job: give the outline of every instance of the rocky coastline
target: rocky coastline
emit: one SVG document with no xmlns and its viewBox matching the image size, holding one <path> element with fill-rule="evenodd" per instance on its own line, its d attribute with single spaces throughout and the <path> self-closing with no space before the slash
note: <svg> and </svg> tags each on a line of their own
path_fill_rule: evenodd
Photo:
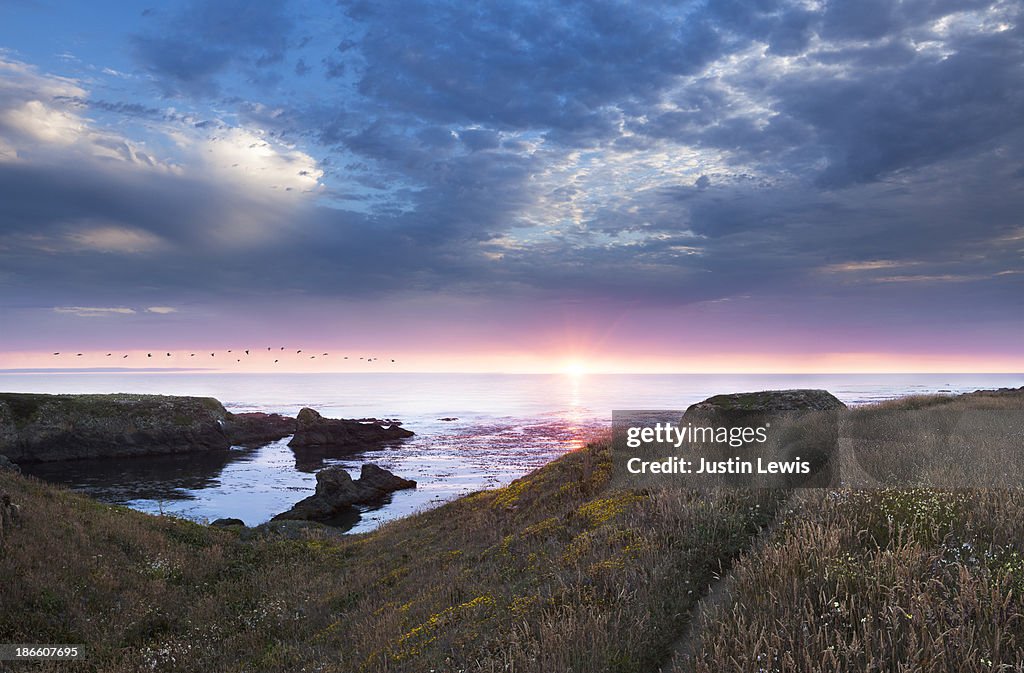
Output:
<svg viewBox="0 0 1024 673">
<path fill-rule="evenodd" d="M 54 395 L 26 393 L 0 393 L 0 454 L 13 464 L 97 458 L 112 458 L 192 452 L 226 451 L 233 446 L 253 447 L 292 436 L 289 445 L 295 448 L 317 447 L 352 452 L 374 447 L 386 442 L 407 438 L 414 434 L 395 421 L 358 420 L 325 418 L 313 409 L 303 409 L 296 418 L 278 414 L 256 413 L 231 413 L 216 399 L 207 397 L 119 394 Z"/>
</svg>

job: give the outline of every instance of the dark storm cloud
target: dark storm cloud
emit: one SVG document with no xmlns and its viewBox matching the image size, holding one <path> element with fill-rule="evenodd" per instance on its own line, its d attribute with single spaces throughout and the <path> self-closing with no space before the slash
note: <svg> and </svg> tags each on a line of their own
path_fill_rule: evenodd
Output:
<svg viewBox="0 0 1024 673">
<path fill-rule="evenodd" d="M 403 250 L 400 236 L 360 235 L 366 228 L 364 218 L 332 216 L 328 227 L 315 212 L 278 208 L 244 194 L 226 194 L 224 188 L 159 174 L 127 176 L 123 174 L 71 169 L 39 171 L 0 163 L 0 221 L 7 223 L 0 246 L 0 257 L 18 292 L 6 294 L 49 305 L 54 294 L 83 298 L 171 296 L 191 299 L 214 291 L 223 296 L 265 295 L 274 290 L 288 292 L 325 281 L 333 288 L 344 282 L 367 283 L 355 289 L 362 291 L 380 281 L 380 275 L 360 266 L 382 268 L 383 257 L 400 263 L 412 273 L 413 256 Z M 124 254 L 112 254 L 81 243 L 73 234 L 81 228 L 114 227 L 151 233 L 161 244 L 154 249 Z M 239 218 L 259 223 L 269 231 L 254 232 L 272 239 L 274 246 L 252 246 L 249 238 L 253 232 L 226 227 L 226 222 Z M 295 217 L 302 218 L 300 229 L 289 231 Z M 360 279 L 362 270 L 373 278 Z"/>
<path fill-rule="evenodd" d="M 737 152 L 742 157 L 762 159 L 765 152 L 791 154 L 788 168 L 807 173 L 806 164 L 818 158 L 828 164 L 814 176 L 826 186 L 873 180 L 894 171 L 920 166 L 965 150 L 976 150 L 1019 126 L 1024 110 L 1024 54 L 1020 25 L 1002 32 L 948 37 L 944 44 L 945 54 L 919 53 L 911 44 L 926 24 L 942 17 L 953 8 L 937 3 L 911 3 L 897 11 L 891 2 L 875 13 L 864 11 L 860 3 L 832 2 L 815 22 L 823 38 L 837 31 L 836 40 L 804 55 L 805 61 L 787 69 L 758 68 L 695 81 L 673 99 L 678 109 L 658 114 L 633 127 L 636 132 L 668 140 Z M 769 107 L 768 112 L 737 113 L 724 94 L 729 89 L 750 93 Z M 840 21 L 836 18 L 852 11 L 858 21 Z M 834 67 L 819 71 L 805 64 L 816 62 Z M 862 40 L 884 38 L 866 46 Z"/>
<path fill-rule="evenodd" d="M 719 35 L 704 17 L 687 12 L 675 3 L 624 4 L 611 2 L 535 3 L 482 2 L 473 3 L 418 1 L 400 4 L 355 2 L 342 4 L 349 16 L 365 28 L 365 35 L 352 56 L 362 72 L 358 87 L 365 96 L 387 101 L 389 108 L 435 122 L 485 123 L 504 128 L 528 128 L 575 133 L 592 126 L 607 130 L 607 106 L 626 99 L 652 103 L 675 77 L 694 72 L 721 53 Z"/>
<path fill-rule="evenodd" d="M 841 79 L 823 77 L 784 83 L 779 88 L 781 112 L 815 129 L 815 141 L 825 150 L 830 165 L 819 178 L 826 184 L 871 180 L 896 170 L 923 165 L 963 151 L 982 149 L 1019 126 L 1024 114 L 1024 53 L 1019 31 L 1010 34 L 966 39 L 957 45 L 957 52 L 941 60 L 914 59 L 903 67 L 881 69 L 865 66 L 862 77 Z"/>
<path fill-rule="evenodd" d="M 136 55 L 141 65 L 154 76 L 155 82 L 167 94 L 212 95 L 219 91 L 218 76 L 233 67 L 262 66 L 279 63 L 284 57 L 293 25 L 286 3 L 281 0 L 219 0 L 215 2 L 192 2 L 169 16 L 159 16 L 150 30 L 133 38 Z"/>
</svg>

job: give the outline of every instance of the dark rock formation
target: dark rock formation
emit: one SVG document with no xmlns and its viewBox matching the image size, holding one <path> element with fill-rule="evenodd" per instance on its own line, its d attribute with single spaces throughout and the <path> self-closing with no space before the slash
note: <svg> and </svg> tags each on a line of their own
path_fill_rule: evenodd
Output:
<svg viewBox="0 0 1024 673">
<path fill-rule="evenodd" d="M 735 455 L 768 460 L 791 461 L 799 458 L 810 462 L 811 473 L 807 475 L 787 476 L 755 484 L 761 486 L 827 486 L 835 483 L 837 476 L 836 467 L 831 459 L 838 446 L 839 414 L 848 407 L 826 390 L 797 389 L 717 395 L 689 407 L 682 416 L 682 424 L 731 428 L 764 428 L 768 439 L 765 443 L 751 442 L 736 446 L 724 443 L 705 448 L 704 457 L 713 461 L 727 460 Z M 724 482 L 736 484 L 752 483 L 744 474 L 736 478 L 725 477 Z"/>
<path fill-rule="evenodd" d="M 20 473 L 21 471 L 20 467 L 4 455 L 0 455 L 0 471 L 10 471 Z"/>
<path fill-rule="evenodd" d="M 231 448 L 231 443 L 223 428 L 227 413 L 221 403 L 212 398 L 120 394 L 104 395 L 57 395 L 0 393 L 0 452 L 19 463 L 113 456 L 117 457 Z"/>
<path fill-rule="evenodd" d="M 291 519 L 321 521 L 328 521 L 342 513 L 356 504 L 366 504 L 378 502 L 389 493 L 399 490 L 416 487 L 416 482 L 399 477 L 384 469 L 372 464 L 363 464 L 359 480 L 353 480 L 347 471 L 340 467 L 329 467 L 317 473 L 317 482 L 315 494 L 299 502 L 290 510 L 275 516 L 272 520 L 284 520 Z"/>
<path fill-rule="evenodd" d="M 996 389 L 982 389 L 969 393 L 964 393 L 961 397 L 969 398 L 974 397 L 1024 397 L 1024 387 L 1016 388 L 1009 388 L 1005 387 Z"/>
<path fill-rule="evenodd" d="M 236 518 L 219 518 L 210 523 L 209 526 L 222 527 L 245 526 L 244 521 Z"/>
<path fill-rule="evenodd" d="M 277 414 L 255 413 L 229 413 L 216 398 L 124 394 L 94 395 L 53 395 L 18 393 L 0 393 L 0 454 L 17 463 L 33 463 L 85 458 L 118 457 L 226 450 L 234 445 L 256 447 L 294 434 L 289 446 L 317 451 L 356 451 L 414 435 L 395 421 L 360 421 L 324 418 L 312 409 L 303 409 L 297 419 Z"/>
<path fill-rule="evenodd" d="M 295 435 L 289 443 L 292 448 L 321 447 L 342 447 L 356 449 L 364 448 L 368 445 L 410 437 L 415 434 L 393 422 L 386 426 L 381 423 L 339 419 L 326 419 L 313 409 L 303 408 L 297 416 Z"/>
<path fill-rule="evenodd" d="M 296 430 L 296 419 L 274 413 L 270 414 L 258 412 L 250 413 L 228 413 L 223 425 L 224 430 L 232 444 L 249 447 L 260 446 L 294 434 Z"/>
<path fill-rule="evenodd" d="M 370 502 L 387 493 L 417 487 L 416 481 L 402 478 L 385 469 L 373 464 L 363 464 L 361 468 L 360 478 L 354 482 L 365 494 L 358 502 Z"/>
<path fill-rule="evenodd" d="M 788 412 L 807 411 L 829 411 L 847 408 L 845 404 L 827 391 L 812 389 L 796 389 L 792 390 L 768 391 L 717 395 L 690 406 L 684 414 L 684 421 L 696 418 L 728 420 L 735 420 L 750 416 L 778 415 Z"/>
</svg>

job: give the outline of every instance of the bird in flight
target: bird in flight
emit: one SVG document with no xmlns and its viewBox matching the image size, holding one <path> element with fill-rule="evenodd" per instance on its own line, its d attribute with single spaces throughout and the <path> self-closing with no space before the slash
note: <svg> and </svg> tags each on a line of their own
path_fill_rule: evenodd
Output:
<svg viewBox="0 0 1024 673">
<path fill-rule="evenodd" d="M 53 355 L 56 356 L 60 355 L 60 352 L 54 352 Z"/>
<path fill-rule="evenodd" d="M 246 355 L 249 355 L 249 350 L 247 349 L 244 351 Z"/>
</svg>

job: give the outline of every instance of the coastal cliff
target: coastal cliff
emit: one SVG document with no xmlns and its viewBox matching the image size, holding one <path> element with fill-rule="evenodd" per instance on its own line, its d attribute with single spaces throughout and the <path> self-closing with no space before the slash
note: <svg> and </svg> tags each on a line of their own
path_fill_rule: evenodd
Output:
<svg viewBox="0 0 1024 673">
<path fill-rule="evenodd" d="M 118 457 L 206 450 L 224 450 L 230 448 L 231 441 L 223 426 L 229 415 L 221 403 L 214 398 L 127 394 L 57 395 L 19 393 L 0 393 L 0 453 L 16 463 L 102 457 Z"/>
</svg>

